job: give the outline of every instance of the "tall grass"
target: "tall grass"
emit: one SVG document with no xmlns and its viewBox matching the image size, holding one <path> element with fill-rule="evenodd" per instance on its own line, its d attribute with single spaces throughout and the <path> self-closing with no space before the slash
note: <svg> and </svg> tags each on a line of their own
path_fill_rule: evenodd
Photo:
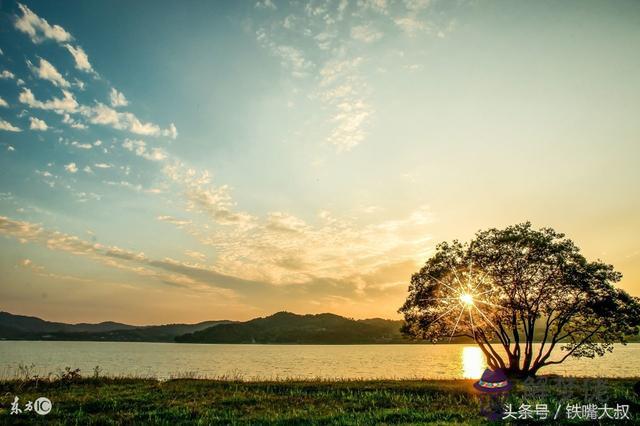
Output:
<svg viewBox="0 0 640 426">
<path fill-rule="evenodd" d="M 43 376 L 31 365 L 15 368 L 15 377 L 0 382 L 0 422 L 24 423 L 45 422 L 49 424 L 247 424 L 274 425 L 339 424 L 344 425 L 401 424 L 484 424 L 487 420 L 481 412 L 487 401 L 485 396 L 474 391 L 471 380 L 392 380 L 280 378 L 255 380 L 236 371 L 226 375 L 204 379 L 195 371 L 178 372 L 163 381 L 152 377 L 106 376 L 99 367 L 85 373 L 69 367 Z M 569 403 L 607 402 L 611 406 L 626 404 L 634 417 L 640 412 L 640 400 L 633 388 L 638 379 L 590 379 L 576 378 L 574 387 L 568 390 L 560 388 L 551 380 L 534 395 L 524 381 L 516 381 L 512 390 L 500 403 L 509 403 L 516 407 L 525 404 L 545 403 L 551 406 Z M 24 415 L 9 417 L 8 408 L 15 395 L 23 401 L 45 396 L 53 400 L 54 408 L 46 417 Z M 605 401 L 590 401 L 585 392 L 595 386 L 596 380 L 605 386 L 601 393 Z"/>
</svg>

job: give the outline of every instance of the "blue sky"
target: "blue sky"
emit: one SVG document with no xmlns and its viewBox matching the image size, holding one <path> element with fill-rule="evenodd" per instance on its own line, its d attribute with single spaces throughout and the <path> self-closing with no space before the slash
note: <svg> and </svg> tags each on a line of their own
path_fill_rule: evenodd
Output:
<svg viewBox="0 0 640 426">
<path fill-rule="evenodd" d="M 119 320 L 140 323 L 197 321 L 215 318 L 244 319 L 284 309 L 299 312 L 333 312 L 355 317 L 394 317 L 405 296 L 408 279 L 440 240 L 470 239 L 476 230 L 528 220 L 569 234 L 590 258 L 602 258 L 626 275 L 620 286 L 637 295 L 640 291 L 638 154 L 640 96 L 639 3 L 631 1 L 528 2 L 392 0 L 260 2 L 2 2 L 0 44 L 0 235 L 0 309 L 67 321 Z"/>
</svg>

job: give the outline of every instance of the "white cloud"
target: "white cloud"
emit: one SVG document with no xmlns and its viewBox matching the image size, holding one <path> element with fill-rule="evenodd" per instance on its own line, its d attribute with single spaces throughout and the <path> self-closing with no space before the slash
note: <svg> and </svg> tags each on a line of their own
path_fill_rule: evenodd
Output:
<svg viewBox="0 0 640 426">
<path fill-rule="evenodd" d="M 68 124 L 70 127 L 78 129 L 85 129 L 88 127 L 87 126 L 83 124 L 78 122 L 69 115 L 69 114 L 65 113 L 63 117 L 63 123 Z"/>
<path fill-rule="evenodd" d="M 138 184 L 136 185 L 129 182 L 123 180 L 123 181 L 118 182 L 112 181 L 103 181 L 103 183 L 112 186 L 119 186 L 133 190 L 139 192 L 141 192 L 143 189 L 142 185 Z"/>
<path fill-rule="evenodd" d="M 308 225 L 301 219 L 289 214 L 281 212 L 272 212 L 267 215 L 267 219 L 265 227 L 273 231 L 284 232 L 302 232 L 306 229 L 308 229 Z"/>
<path fill-rule="evenodd" d="M 268 48 L 271 54 L 279 58 L 282 66 L 290 70 L 292 75 L 297 78 L 301 78 L 307 76 L 314 66 L 313 62 L 305 58 L 303 52 L 298 48 L 288 45 L 281 45 L 269 39 L 269 36 L 265 30 L 261 29 L 256 32 L 256 38 L 259 43 Z"/>
<path fill-rule="evenodd" d="M 333 129 L 327 137 L 327 142 L 335 146 L 340 151 L 348 151 L 362 142 L 365 138 L 365 124 L 373 112 L 369 104 L 365 101 L 363 93 L 368 92 L 368 86 L 359 75 L 358 68 L 362 61 L 361 57 L 350 60 L 339 60 L 327 62 L 320 72 L 321 99 L 331 106 L 334 111 L 331 121 L 334 125 Z"/>
<path fill-rule="evenodd" d="M 7 70 L 3 70 L 1 74 L 0 72 L 0 79 L 14 79 L 15 77 L 15 75 L 11 72 Z"/>
<path fill-rule="evenodd" d="M 89 167 L 91 166 L 85 166 L 83 169 L 84 172 L 88 174 L 92 174 L 93 172 L 91 168 Z"/>
<path fill-rule="evenodd" d="M 281 46 L 274 46 L 273 52 L 281 59 L 281 64 L 286 67 L 290 68 L 294 77 L 305 77 L 313 67 L 313 63 L 305 58 L 303 52 L 295 47 L 283 45 Z"/>
<path fill-rule="evenodd" d="M 36 170 L 35 173 L 44 177 L 49 177 L 49 178 L 53 177 L 56 178 L 48 171 L 44 171 Z"/>
<path fill-rule="evenodd" d="M 65 170 L 70 173 L 76 173 L 78 170 L 76 163 L 72 162 L 64 166 Z"/>
<path fill-rule="evenodd" d="M 23 90 L 19 96 L 19 100 L 21 103 L 29 105 L 30 107 L 47 110 L 52 110 L 62 115 L 65 112 L 75 112 L 79 105 L 71 93 L 65 90 L 62 91 L 64 97 L 62 99 L 58 98 L 54 98 L 48 101 L 43 102 L 36 99 L 31 90 L 27 88 L 23 88 Z"/>
<path fill-rule="evenodd" d="M 69 44 L 65 44 L 66 49 L 70 52 L 74 59 L 76 68 L 79 70 L 87 72 L 94 72 L 87 55 L 84 51 L 79 45 L 75 47 Z"/>
<path fill-rule="evenodd" d="M 294 25 L 295 20 L 296 22 L 296 17 L 293 15 L 289 15 L 283 20 L 282 25 L 285 29 L 291 29 Z"/>
<path fill-rule="evenodd" d="M 74 141 L 70 144 L 73 146 L 80 149 L 84 149 L 87 150 L 92 149 L 93 146 L 91 144 L 87 143 L 79 143 L 78 141 Z"/>
<path fill-rule="evenodd" d="M 370 115 L 370 108 L 363 100 L 357 100 L 353 101 L 346 101 L 342 102 L 337 105 L 338 110 L 332 121 L 338 125 L 336 126 L 328 138 L 328 142 L 336 146 L 339 151 L 348 151 L 363 141 L 365 137 L 365 133 L 363 126 Z"/>
<path fill-rule="evenodd" d="M 373 29 L 370 24 L 368 25 L 361 25 L 352 27 L 351 32 L 351 37 L 357 40 L 369 43 L 379 40 L 384 35 L 379 31 Z"/>
<path fill-rule="evenodd" d="M 44 59 L 40 58 L 39 63 L 39 67 L 34 66 L 30 61 L 27 61 L 27 64 L 30 70 L 38 77 L 44 80 L 49 81 L 56 86 L 66 88 L 70 87 L 70 83 L 63 77 L 51 63 Z"/>
<path fill-rule="evenodd" d="M 324 103 L 321 108 L 329 113 L 324 117 L 332 127 L 326 134 L 326 142 L 336 147 L 338 151 L 348 151 L 366 139 L 366 127 L 374 112 L 368 100 L 372 91 L 359 64 L 368 60 L 353 51 L 362 51 L 362 46 L 338 35 L 341 31 L 335 23 L 345 20 L 345 24 L 338 26 L 346 28 L 351 39 L 371 44 L 385 36 L 369 17 L 374 13 L 388 15 L 392 12 L 386 0 L 360 0 L 356 2 L 340 1 L 307 3 L 303 2 L 293 6 L 286 18 L 278 17 L 260 28 L 255 32 L 257 41 L 273 55 L 279 58 L 282 66 L 290 71 L 292 76 L 298 78 L 313 76 L 316 88 L 309 93 L 309 99 L 318 99 Z M 310 45 L 309 38 L 316 42 Z M 287 40 L 287 45 L 283 44 L 281 40 Z M 312 72 L 318 67 L 320 72 Z"/>
<path fill-rule="evenodd" d="M 163 222 L 167 222 L 175 225 L 179 227 L 193 223 L 189 220 L 187 220 L 176 218 L 172 216 L 165 215 L 157 216 L 157 220 Z"/>
<path fill-rule="evenodd" d="M 161 161 L 167 158 L 167 155 L 165 151 L 159 148 L 148 149 L 145 142 L 141 140 L 137 140 L 125 139 L 122 145 L 124 148 L 135 153 L 136 155 L 144 158 L 151 161 Z"/>
<path fill-rule="evenodd" d="M 271 212 L 262 222 L 255 217 L 251 227 L 225 227 L 214 229 L 192 223 L 180 224 L 181 228 L 204 244 L 213 247 L 216 252 L 216 268 L 227 274 L 247 279 L 258 280 L 278 285 L 294 284 L 316 279 L 325 280 L 339 280 L 352 285 L 361 292 L 368 287 L 398 285 L 404 282 L 430 249 L 428 231 L 433 219 L 428 207 L 421 207 L 401 218 L 366 224 L 361 224 L 358 218 L 341 219 L 325 211 L 319 213 L 317 224 L 308 223 L 295 215 L 283 212 Z M 390 276 L 381 276 L 380 271 L 403 264 L 401 273 L 395 273 Z"/>
<path fill-rule="evenodd" d="M 210 176 L 206 171 L 200 174 L 192 169 L 185 169 L 182 164 L 175 165 L 167 165 L 164 169 L 164 173 L 172 180 L 178 183 L 184 188 L 184 192 L 187 203 L 187 210 L 202 213 L 208 216 L 220 225 L 234 225 L 240 228 L 247 228 L 251 227 L 254 220 L 252 216 L 247 213 L 234 211 L 235 204 L 232 199 L 230 193 L 230 188 L 225 185 L 217 187 L 211 185 Z"/>
<path fill-rule="evenodd" d="M 40 244 L 52 250 L 62 251 L 94 260 L 113 268 L 137 274 L 143 277 L 156 279 L 160 282 L 209 293 L 217 298 L 224 297 L 235 297 L 235 293 L 227 288 L 231 285 L 237 285 L 238 280 L 220 274 L 212 268 L 196 267 L 169 259 L 157 260 L 149 258 L 142 253 L 127 250 L 114 246 L 105 246 L 101 244 L 89 242 L 70 234 L 48 230 L 37 224 L 20 221 L 15 221 L 6 217 L 0 216 L 0 235 L 14 238 L 22 242 L 31 242 Z M 101 199 L 97 194 L 77 193 L 78 201 L 86 201 L 90 199 Z M 223 288 L 215 287 L 222 284 Z"/>
<path fill-rule="evenodd" d="M 431 0 L 405 0 L 404 2 L 407 9 L 413 11 L 417 11 L 422 10 L 428 8 L 431 2 Z"/>
<path fill-rule="evenodd" d="M 126 149 L 133 152 L 135 151 L 137 155 L 141 155 L 145 153 L 146 151 L 146 142 L 145 142 L 141 140 L 133 140 L 127 139 L 123 142 L 122 146 Z"/>
<path fill-rule="evenodd" d="M 169 128 L 164 130 L 163 133 L 164 136 L 169 137 L 174 140 L 177 138 L 178 134 L 178 132 L 176 126 L 175 127 L 174 123 L 170 123 Z"/>
<path fill-rule="evenodd" d="M 177 135 L 177 131 L 173 125 L 166 129 L 162 129 L 157 125 L 153 123 L 140 121 L 133 113 L 127 112 L 120 112 L 104 104 L 98 102 L 92 107 L 83 106 L 80 110 L 81 114 L 87 117 L 90 122 L 94 124 L 106 125 L 121 130 L 127 130 L 136 134 L 148 136 L 166 136 L 173 137 Z"/>
<path fill-rule="evenodd" d="M 192 250 L 186 250 L 184 254 L 199 261 L 204 262 L 207 258 L 208 257 L 204 254 L 200 252 Z"/>
<path fill-rule="evenodd" d="M 405 32 L 409 35 L 412 36 L 418 32 L 422 31 L 426 29 L 425 23 L 416 18 L 412 16 L 407 16 L 402 18 L 398 18 L 394 20 L 395 24 L 401 28 Z"/>
<path fill-rule="evenodd" d="M 274 10 L 277 9 L 276 5 L 274 4 L 272 0 L 260 0 L 256 2 L 255 7 L 257 8 L 266 9 L 270 9 Z"/>
<path fill-rule="evenodd" d="M 111 104 L 114 108 L 115 107 L 127 106 L 129 103 L 123 93 L 119 92 L 114 88 L 112 88 L 110 94 L 110 98 Z"/>
<path fill-rule="evenodd" d="M 41 18 L 33 12 L 26 6 L 22 4 L 17 4 L 22 13 L 22 16 L 17 18 L 15 25 L 17 29 L 27 34 L 34 43 L 39 43 L 47 39 L 50 39 L 60 43 L 68 41 L 73 37 L 59 25 L 50 25 L 45 19 Z"/>
<path fill-rule="evenodd" d="M 7 102 L 1 97 L 0 98 L 0 107 L 7 107 L 9 106 Z"/>
<path fill-rule="evenodd" d="M 335 38 L 335 34 L 331 34 L 327 32 L 321 32 L 314 37 L 314 40 L 316 40 L 318 47 L 322 50 L 329 50 L 332 46 L 333 41 Z"/>
<path fill-rule="evenodd" d="M 13 132 L 19 132 L 22 130 L 21 129 L 2 119 L 0 119 L 0 130 L 8 131 Z"/>
<path fill-rule="evenodd" d="M 31 130 L 42 131 L 46 131 L 48 128 L 48 126 L 44 120 L 39 119 L 35 117 L 30 117 L 30 128 Z"/>
<path fill-rule="evenodd" d="M 358 0 L 357 4 L 358 10 L 364 11 L 371 10 L 384 15 L 388 14 L 388 4 L 387 0 Z"/>
</svg>

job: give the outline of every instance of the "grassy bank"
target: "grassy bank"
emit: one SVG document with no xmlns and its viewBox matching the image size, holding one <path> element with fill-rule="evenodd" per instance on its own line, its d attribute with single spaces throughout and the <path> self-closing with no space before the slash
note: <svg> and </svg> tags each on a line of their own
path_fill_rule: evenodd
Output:
<svg viewBox="0 0 640 426">
<path fill-rule="evenodd" d="M 488 422 L 480 412 L 487 399 L 481 399 L 471 386 L 472 381 L 461 380 L 455 381 L 425 380 L 403 381 L 288 381 L 254 382 L 219 380 L 179 379 L 164 381 L 124 378 L 70 378 L 66 380 L 25 381 L 17 380 L 0 382 L 0 423 L 97 424 L 147 423 L 172 425 L 177 424 L 388 424 L 434 423 L 481 424 Z M 517 382 L 505 402 L 516 407 L 523 403 L 535 405 L 538 401 L 553 404 L 570 402 L 586 404 L 595 403 L 597 398 L 604 398 L 609 405 L 628 404 L 632 416 L 640 415 L 640 400 L 633 387 L 637 380 L 627 379 L 608 379 L 600 380 L 576 379 L 568 389 L 550 380 L 542 392 L 533 392 L 528 383 Z M 20 398 L 21 404 L 45 395 L 53 402 L 53 409 L 47 416 L 40 416 L 32 412 L 10 416 L 11 403 L 16 395 Z M 588 394 L 598 388 L 598 395 Z"/>
</svg>

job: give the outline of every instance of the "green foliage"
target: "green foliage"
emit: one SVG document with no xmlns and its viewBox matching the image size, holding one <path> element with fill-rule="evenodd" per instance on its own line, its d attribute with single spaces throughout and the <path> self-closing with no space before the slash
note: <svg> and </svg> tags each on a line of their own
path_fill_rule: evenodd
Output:
<svg viewBox="0 0 640 426">
<path fill-rule="evenodd" d="M 455 241 L 438 245 L 435 253 L 412 278 L 408 298 L 400 310 L 404 315 L 406 323 L 402 332 L 415 337 L 437 341 L 455 334 L 468 336 L 478 343 L 491 367 L 504 369 L 516 375 L 535 375 L 540 368 L 564 361 L 568 356 L 593 358 L 613 349 L 613 342 L 625 343 L 638 334 L 640 323 L 640 301 L 613 285 L 623 277 L 612 266 L 599 261 L 588 261 L 570 239 L 550 228 L 534 229 L 529 222 L 500 229 L 492 229 L 478 232 L 471 242 L 465 244 Z M 460 309 L 459 300 L 450 300 L 453 287 L 463 287 L 483 297 L 478 303 Z M 469 320 L 458 321 L 450 312 L 459 310 L 463 314 L 468 310 Z M 556 348 L 565 350 L 565 355 L 559 360 L 552 360 L 551 355 Z M 542 342 L 538 353 L 534 353 L 533 344 L 536 340 Z M 493 348 L 494 343 L 507 355 L 502 355 Z M 472 285 L 470 280 L 481 277 Z M 470 317 L 477 314 L 475 321 Z"/>
</svg>

